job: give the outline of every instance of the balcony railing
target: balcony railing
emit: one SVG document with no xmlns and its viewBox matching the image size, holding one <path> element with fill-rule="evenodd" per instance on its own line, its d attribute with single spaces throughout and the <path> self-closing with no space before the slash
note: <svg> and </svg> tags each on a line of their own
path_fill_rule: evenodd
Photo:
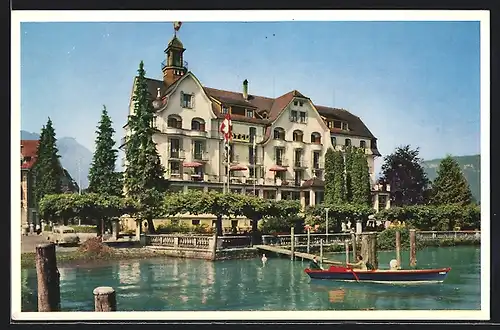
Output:
<svg viewBox="0 0 500 330">
<path fill-rule="evenodd" d="M 294 168 L 306 168 L 307 166 L 306 162 L 302 159 L 295 159 L 294 162 Z"/>
<path fill-rule="evenodd" d="M 284 166 L 284 167 L 288 166 L 288 159 L 281 157 L 275 157 L 275 164 L 279 166 Z"/>
<path fill-rule="evenodd" d="M 166 66 L 167 68 L 167 61 L 165 60 L 164 59 L 161 63 L 161 67 L 162 71 Z M 183 63 L 184 69 L 185 67 L 187 71 L 188 69 L 188 63 L 189 62 L 185 61 Z"/>
<path fill-rule="evenodd" d="M 185 159 L 185 154 L 184 150 L 169 150 L 168 153 L 170 159 Z"/>
<path fill-rule="evenodd" d="M 209 156 L 208 152 L 194 152 L 192 155 L 192 159 L 195 161 L 209 161 Z"/>
</svg>

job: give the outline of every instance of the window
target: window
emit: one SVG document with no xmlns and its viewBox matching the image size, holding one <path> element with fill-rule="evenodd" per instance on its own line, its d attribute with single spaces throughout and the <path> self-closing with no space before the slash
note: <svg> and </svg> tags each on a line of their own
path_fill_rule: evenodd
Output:
<svg viewBox="0 0 500 330">
<path fill-rule="evenodd" d="M 301 149 L 295 149 L 295 153 L 294 151 L 295 156 L 294 163 L 295 163 L 295 167 L 302 167 L 303 165 L 303 150 Z"/>
<path fill-rule="evenodd" d="M 257 150 L 254 150 L 253 146 L 249 146 L 248 149 L 248 159 L 250 164 L 255 165 L 256 163 L 256 156 Z"/>
<path fill-rule="evenodd" d="M 307 120 L 306 114 L 307 113 L 302 111 L 298 114 L 300 114 L 300 123 L 306 123 L 306 118 Z"/>
<path fill-rule="evenodd" d="M 178 162 L 170 162 L 170 174 L 173 175 L 177 176 L 180 175 L 180 163 Z"/>
<path fill-rule="evenodd" d="M 194 100 L 194 95 L 181 92 L 181 107 L 186 108 L 193 108 L 194 106 L 193 102 Z"/>
<path fill-rule="evenodd" d="M 303 135 L 302 131 L 298 130 L 295 130 L 293 133 L 293 141 L 296 142 L 303 142 Z"/>
<path fill-rule="evenodd" d="M 202 141 L 194 141 L 193 144 L 193 158 L 197 160 L 203 160 L 204 148 L 205 150 L 204 142 Z"/>
<path fill-rule="evenodd" d="M 275 151 L 275 155 L 276 165 L 282 166 L 283 164 L 285 150 L 282 148 L 276 148 Z"/>
<path fill-rule="evenodd" d="M 295 107 L 296 106 L 298 105 L 298 101 L 294 101 L 293 103 Z"/>
<path fill-rule="evenodd" d="M 290 114 L 290 121 L 293 122 L 297 122 L 298 120 L 298 114 L 296 110 L 292 110 Z"/>
<path fill-rule="evenodd" d="M 331 128 L 329 129 L 333 128 L 333 122 L 331 121 L 327 121 L 326 123 L 328 128 Z"/>
<path fill-rule="evenodd" d="M 333 128 L 341 129 L 342 127 L 342 123 L 343 122 L 334 120 L 333 123 Z"/>
<path fill-rule="evenodd" d="M 366 148 L 366 141 L 362 140 L 360 142 L 360 148 Z"/>
<path fill-rule="evenodd" d="M 180 140 L 178 139 L 170 139 L 170 158 L 179 158 L 180 154 Z"/>
<path fill-rule="evenodd" d="M 331 139 L 331 143 L 334 148 L 337 144 L 336 137 L 332 136 Z"/>
<path fill-rule="evenodd" d="M 200 131 L 205 131 L 205 124 L 203 120 L 201 119 L 193 119 L 191 123 L 191 130 Z"/>
<path fill-rule="evenodd" d="M 170 128 L 176 128 L 181 129 L 182 127 L 182 120 L 178 117 L 174 115 L 170 115 L 167 120 L 167 126 Z"/>
<path fill-rule="evenodd" d="M 299 106 L 302 107 L 304 103 L 303 101 L 299 101 Z"/>
<path fill-rule="evenodd" d="M 152 119 L 152 128 L 156 128 L 156 115 L 154 115 Z"/>
<path fill-rule="evenodd" d="M 254 116 L 254 114 L 253 110 L 249 109 L 247 109 L 246 112 L 246 117 L 251 118 L 255 117 Z"/>
<path fill-rule="evenodd" d="M 317 151 L 316 150 L 313 154 L 313 167 L 316 169 L 320 168 L 319 160 L 320 158 L 320 153 Z"/>
<path fill-rule="evenodd" d="M 303 171 L 301 170 L 296 170 L 295 173 L 294 180 L 295 186 L 300 186 L 303 178 Z M 299 198 L 300 200 L 300 197 Z"/>
<path fill-rule="evenodd" d="M 279 140 L 285 140 L 285 130 L 279 127 L 274 129 L 274 139 Z"/>
<path fill-rule="evenodd" d="M 346 130 L 347 131 L 348 130 L 348 126 L 347 122 L 342 122 L 342 130 Z"/>
<path fill-rule="evenodd" d="M 321 135 L 319 133 L 315 132 L 311 134 L 311 143 L 316 144 L 321 144 Z"/>
<path fill-rule="evenodd" d="M 347 138 L 345 140 L 345 146 L 351 146 L 351 140 Z"/>
<path fill-rule="evenodd" d="M 254 127 L 250 127 L 249 130 L 249 141 L 250 143 L 254 143 L 254 141 L 256 137 L 256 128 Z"/>
<path fill-rule="evenodd" d="M 225 106 L 222 106 L 222 112 L 221 110 L 222 114 L 226 114 L 229 113 L 229 107 Z"/>
<path fill-rule="evenodd" d="M 192 225 L 195 226 L 200 224 L 200 220 L 192 220 Z"/>
</svg>

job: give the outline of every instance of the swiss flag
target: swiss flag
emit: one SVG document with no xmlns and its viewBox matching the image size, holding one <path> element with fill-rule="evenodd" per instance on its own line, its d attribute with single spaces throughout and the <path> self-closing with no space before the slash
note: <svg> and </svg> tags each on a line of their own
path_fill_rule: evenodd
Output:
<svg viewBox="0 0 500 330">
<path fill-rule="evenodd" d="M 220 131 L 223 135 L 223 136 L 225 143 L 228 143 L 232 138 L 232 126 L 230 114 L 226 114 L 224 119 L 220 127 Z"/>
</svg>

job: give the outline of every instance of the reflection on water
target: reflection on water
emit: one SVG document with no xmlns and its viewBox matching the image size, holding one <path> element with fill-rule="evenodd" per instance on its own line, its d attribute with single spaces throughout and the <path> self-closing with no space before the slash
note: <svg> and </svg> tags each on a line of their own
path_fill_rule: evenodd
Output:
<svg viewBox="0 0 500 330">
<path fill-rule="evenodd" d="M 445 283 L 425 285 L 399 285 L 311 280 L 302 270 L 308 266 L 307 260 L 291 262 L 286 258 L 270 258 L 264 267 L 259 257 L 252 260 L 233 260 L 214 262 L 201 260 L 166 258 L 146 260 L 121 261 L 103 265 L 84 265 L 73 268 L 61 268 L 61 304 L 64 311 L 87 311 L 93 309 L 93 289 L 98 286 L 111 286 L 117 290 L 118 309 L 122 311 L 173 310 L 341 310 L 432 309 L 480 309 L 479 249 L 471 247 L 453 248 L 427 249 L 417 253 L 419 267 L 432 267 L 451 266 L 452 270 Z M 36 271 L 23 269 L 22 274 L 22 298 L 24 311 L 36 311 Z M 379 253 L 380 265 L 387 265 L 393 257 L 393 253 Z M 402 255 L 403 263 L 409 259 L 407 252 Z"/>
</svg>

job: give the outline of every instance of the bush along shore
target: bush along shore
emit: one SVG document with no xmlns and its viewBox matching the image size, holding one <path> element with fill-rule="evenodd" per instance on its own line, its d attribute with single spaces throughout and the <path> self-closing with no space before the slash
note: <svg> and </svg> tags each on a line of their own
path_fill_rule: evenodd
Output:
<svg viewBox="0 0 500 330">
<path fill-rule="evenodd" d="M 165 254 L 160 251 L 144 248 L 111 248 L 101 242 L 98 237 L 86 240 L 77 250 L 69 252 L 57 252 L 56 255 L 58 266 L 65 265 L 69 265 L 78 263 L 99 262 L 136 259 L 147 259 L 157 257 L 165 257 Z M 36 256 L 35 252 L 21 253 L 21 268 L 36 268 Z"/>
</svg>

